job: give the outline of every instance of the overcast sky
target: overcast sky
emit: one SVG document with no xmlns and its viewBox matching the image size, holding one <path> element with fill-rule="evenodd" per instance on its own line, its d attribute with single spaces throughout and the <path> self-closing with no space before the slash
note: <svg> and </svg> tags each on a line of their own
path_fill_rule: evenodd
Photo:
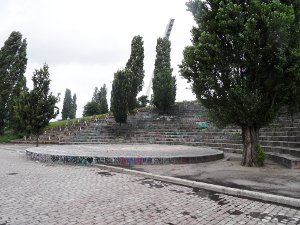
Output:
<svg viewBox="0 0 300 225">
<path fill-rule="evenodd" d="M 61 109 L 66 87 L 77 94 L 77 102 L 78 106 L 77 117 L 82 116 L 83 106 L 91 99 L 95 86 L 99 87 L 106 83 L 108 90 L 108 101 L 110 101 L 111 86 L 114 72 L 124 67 L 130 55 L 131 41 L 134 35 L 141 35 L 144 41 L 145 55 L 144 65 L 145 73 L 144 88 L 140 95 L 145 94 L 154 68 L 156 42 L 158 37 L 162 37 L 170 18 L 175 18 L 175 23 L 170 37 L 171 45 L 171 60 L 173 72 L 177 79 L 177 92 L 176 101 L 195 99 L 186 81 L 179 76 L 178 67 L 182 59 L 182 52 L 185 46 L 189 45 L 191 37 L 190 31 L 194 23 L 191 13 L 186 11 L 185 0 L 117 0 L 111 1 L 95 0 L 10 0 L 8 1 L 0 1 L 0 42 L 1 48 L 12 31 L 20 31 L 27 40 L 28 44 L 27 50 L 28 62 L 26 73 L 27 83 L 30 89 L 32 74 L 35 68 L 40 68 L 45 61 L 50 66 L 51 89 L 54 94 L 61 92 L 60 110 Z"/>
</svg>

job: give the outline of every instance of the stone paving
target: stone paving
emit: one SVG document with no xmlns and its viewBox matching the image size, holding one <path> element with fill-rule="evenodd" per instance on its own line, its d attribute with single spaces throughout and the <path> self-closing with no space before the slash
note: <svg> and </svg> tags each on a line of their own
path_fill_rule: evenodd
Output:
<svg viewBox="0 0 300 225">
<path fill-rule="evenodd" d="M 92 167 L 44 164 L 26 160 L 21 148 L 16 151 L 3 150 L 0 145 L 0 224 L 4 225 L 71 224 L 175 224 L 295 224 L 300 224 L 300 210 L 268 203 L 230 196 L 152 180 L 126 174 L 111 173 Z"/>
</svg>

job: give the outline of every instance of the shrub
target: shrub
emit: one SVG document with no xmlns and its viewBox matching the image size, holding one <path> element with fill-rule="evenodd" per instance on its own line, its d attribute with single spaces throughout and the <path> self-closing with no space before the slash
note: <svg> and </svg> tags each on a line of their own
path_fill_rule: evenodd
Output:
<svg viewBox="0 0 300 225">
<path fill-rule="evenodd" d="M 256 148 L 256 161 L 258 166 L 264 166 L 264 161 L 266 157 L 265 150 L 260 146 L 262 145 L 257 145 Z"/>
</svg>

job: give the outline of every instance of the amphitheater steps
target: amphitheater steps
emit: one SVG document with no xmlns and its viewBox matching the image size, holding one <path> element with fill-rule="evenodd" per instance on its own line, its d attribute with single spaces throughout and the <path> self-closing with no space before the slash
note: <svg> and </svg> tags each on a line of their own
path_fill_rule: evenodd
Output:
<svg viewBox="0 0 300 225">
<path fill-rule="evenodd" d="M 268 154 L 267 152 L 267 157 L 272 160 L 291 169 L 300 169 L 300 157 L 296 157 L 292 156 L 289 154 L 282 154 L 273 152 L 269 152 Z"/>
<path fill-rule="evenodd" d="M 277 135 L 279 136 L 261 136 L 258 138 L 262 141 L 283 141 L 296 142 L 300 142 L 300 136 L 281 136 Z"/>
<path fill-rule="evenodd" d="M 275 153 L 283 154 L 287 154 L 291 155 L 295 157 L 300 157 L 300 149 L 298 148 L 292 148 L 276 146 L 262 146 L 266 151 L 268 153 L 272 152 Z"/>
</svg>

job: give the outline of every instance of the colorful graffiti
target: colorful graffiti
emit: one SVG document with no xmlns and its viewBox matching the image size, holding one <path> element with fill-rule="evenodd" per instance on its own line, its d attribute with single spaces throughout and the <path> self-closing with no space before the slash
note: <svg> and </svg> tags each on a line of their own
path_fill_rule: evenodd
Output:
<svg viewBox="0 0 300 225">
<path fill-rule="evenodd" d="M 96 157 L 74 156 L 70 156 L 54 155 L 44 154 L 26 151 L 26 158 L 35 161 L 51 163 L 66 164 L 75 164 L 87 166 L 89 165 L 100 164 L 120 166 L 143 165 L 149 165 L 170 164 L 193 163 L 204 162 L 221 159 L 224 157 L 223 154 L 219 154 L 206 156 L 192 157 L 171 157 L 163 158 L 153 157 L 155 158 L 147 157 Z"/>
</svg>

